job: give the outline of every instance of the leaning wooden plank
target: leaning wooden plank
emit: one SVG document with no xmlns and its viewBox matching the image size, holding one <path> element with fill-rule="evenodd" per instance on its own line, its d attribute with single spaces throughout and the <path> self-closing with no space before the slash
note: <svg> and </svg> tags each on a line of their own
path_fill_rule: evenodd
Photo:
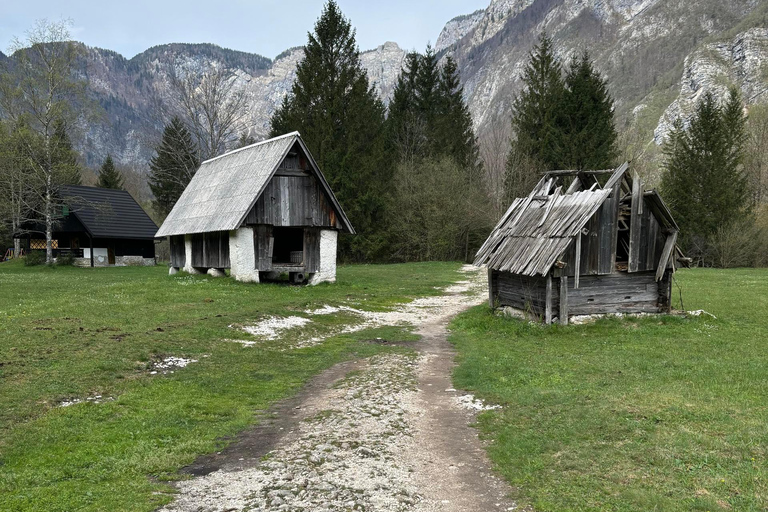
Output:
<svg viewBox="0 0 768 512">
<path fill-rule="evenodd" d="M 660 281 L 664 276 L 665 271 L 673 250 L 675 246 L 677 238 L 677 232 L 672 232 L 667 238 L 656 273 L 656 282 Z"/>
<path fill-rule="evenodd" d="M 606 183 L 603 189 L 609 190 L 613 188 L 615 184 L 620 182 L 626 172 L 629 168 L 629 164 L 627 161 L 615 170 L 613 174 Z"/>
<path fill-rule="evenodd" d="M 639 268 L 639 258 L 641 241 L 642 223 L 642 215 L 641 204 L 643 200 L 642 188 L 643 188 L 640 177 L 635 173 L 633 177 L 633 184 L 631 210 L 629 254 L 628 269 L 629 272 L 637 272 Z"/>
</svg>

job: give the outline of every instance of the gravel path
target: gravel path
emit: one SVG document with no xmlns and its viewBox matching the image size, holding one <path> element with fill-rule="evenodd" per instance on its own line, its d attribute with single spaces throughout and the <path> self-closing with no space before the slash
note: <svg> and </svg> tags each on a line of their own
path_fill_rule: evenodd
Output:
<svg viewBox="0 0 768 512">
<path fill-rule="evenodd" d="M 279 406 L 276 419 L 268 421 L 243 436 L 229 448 L 196 464 L 190 472 L 202 476 L 178 483 L 178 498 L 162 512 L 284 511 L 488 511 L 516 509 L 514 503 L 505 497 L 511 490 L 489 470 L 489 463 L 474 430 L 467 425 L 474 419 L 476 400 L 458 400 L 462 394 L 452 389 L 450 378 L 454 354 L 445 337 L 448 319 L 470 305 L 479 303 L 485 298 L 484 273 L 468 268 L 466 281 L 448 288 L 442 297 L 416 300 L 391 317 L 415 324 L 422 337 L 415 355 L 387 354 L 340 365 L 314 380 L 298 397 Z"/>
</svg>

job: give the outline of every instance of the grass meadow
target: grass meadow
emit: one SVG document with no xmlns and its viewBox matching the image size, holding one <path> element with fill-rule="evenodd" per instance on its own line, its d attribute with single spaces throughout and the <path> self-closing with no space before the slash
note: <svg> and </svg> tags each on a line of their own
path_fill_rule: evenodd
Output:
<svg viewBox="0 0 768 512">
<path fill-rule="evenodd" d="M 479 306 L 461 315 L 452 323 L 452 340 L 459 352 L 454 384 L 504 408 L 483 413 L 478 420 L 478 429 L 489 442 L 489 453 L 498 471 L 514 486 L 516 499 L 538 511 L 768 511 L 768 269 L 721 270 L 693 269 L 677 273 L 686 310 L 704 309 L 717 317 L 650 317 L 601 320 L 591 325 L 547 328 L 493 315 L 487 306 Z"/>
<path fill-rule="evenodd" d="M 229 326 L 272 316 L 305 316 L 304 309 L 343 304 L 370 310 L 384 310 L 415 297 L 439 293 L 438 289 L 460 278 L 455 262 L 376 266 L 340 266 L 337 284 L 305 287 L 242 284 L 230 279 L 183 275 L 168 276 L 166 267 L 82 269 L 67 267 L 27 267 L 13 262 L 0 264 L 0 511 L 150 511 L 173 499 L 168 481 L 179 477 L 177 471 L 200 455 L 221 449 L 226 439 L 258 421 L 259 412 L 297 391 L 311 377 L 342 360 L 399 348 L 360 342 L 377 336 L 392 340 L 411 340 L 414 336 L 400 328 L 386 328 L 333 337 L 321 345 L 297 350 L 283 350 L 290 340 L 280 339 L 247 347 L 225 340 L 250 338 Z M 355 319 L 341 314 L 314 317 L 312 323 L 290 334 L 308 336 L 332 332 Z M 168 374 L 151 374 L 153 363 L 171 355 L 199 361 Z M 99 395 L 113 400 L 60 407 L 62 401 Z"/>
</svg>

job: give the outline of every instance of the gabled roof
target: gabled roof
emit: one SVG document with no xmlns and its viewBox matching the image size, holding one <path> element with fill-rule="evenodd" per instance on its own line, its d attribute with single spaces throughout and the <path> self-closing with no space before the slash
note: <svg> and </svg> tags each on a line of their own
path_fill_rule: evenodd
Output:
<svg viewBox="0 0 768 512">
<path fill-rule="evenodd" d="M 288 134 L 242 148 L 203 162 L 201 166 L 186 188 L 156 235 L 158 237 L 196 233 L 233 230 L 239 227 L 264 190 L 280 164 L 294 145 L 298 143 L 306 155 L 313 173 L 327 194 L 345 232 L 354 233 L 352 226 L 298 132 Z"/>
<path fill-rule="evenodd" d="M 70 215 L 74 215 L 82 224 L 90 235 L 95 238 L 148 239 L 154 239 L 157 226 L 127 191 L 84 186 L 66 186 L 61 189 L 62 199 L 70 206 Z"/>
</svg>

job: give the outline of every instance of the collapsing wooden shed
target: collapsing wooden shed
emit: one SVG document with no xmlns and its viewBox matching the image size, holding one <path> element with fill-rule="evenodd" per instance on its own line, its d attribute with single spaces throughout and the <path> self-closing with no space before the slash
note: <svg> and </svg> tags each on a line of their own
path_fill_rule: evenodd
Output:
<svg viewBox="0 0 768 512">
<path fill-rule="evenodd" d="M 230 269 L 230 275 L 241 281 L 255 282 L 287 272 L 294 282 L 307 281 L 311 284 L 335 281 L 338 232 L 355 233 L 353 228 L 298 132 L 294 132 L 236 150 L 204 162 L 182 194 L 156 235 L 169 238 L 171 249 L 171 274 L 181 269 L 191 273 L 224 274 L 225 269 Z"/>
<path fill-rule="evenodd" d="M 654 191 L 645 191 L 638 174 L 630 175 L 627 163 L 615 170 L 599 171 L 553 171 L 546 174 L 527 197 L 516 199 L 499 222 L 477 254 L 474 265 L 488 265 L 490 306 L 509 307 L 535 314 L 550 324 L 557 315 L 561 324 L 567 324 L 569 316 L 614 313 L 655 313 L 671 311 L 671 277 L 675 270 L 676 246 L 678 227 L 660 196 Z"/>
</svg>

